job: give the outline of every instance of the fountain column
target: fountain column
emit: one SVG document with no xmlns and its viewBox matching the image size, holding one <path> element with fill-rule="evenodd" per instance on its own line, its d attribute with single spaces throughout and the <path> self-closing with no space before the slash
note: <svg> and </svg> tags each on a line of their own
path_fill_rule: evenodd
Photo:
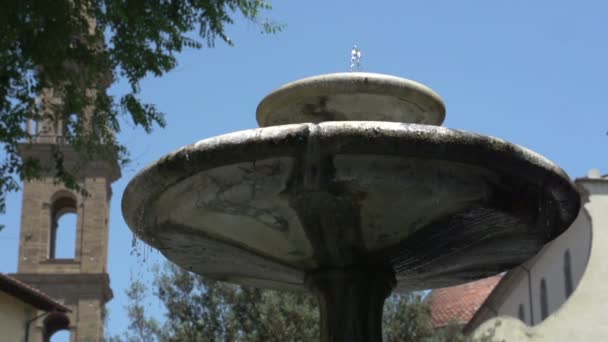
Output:
<svg viewBox="0 0 608 342">
<path fill-rule="evenodd" d="M 320 341 L 325 342 L 382 342 L 382 316 L 384 301 L 391 293 L 396 284 L 394 272 L 389 268 L 362 268 L 320 270 L 308 275 L 306 279 L 306 287 L 318 297 L 321 321 L 320 328 Z"/>
</svg>

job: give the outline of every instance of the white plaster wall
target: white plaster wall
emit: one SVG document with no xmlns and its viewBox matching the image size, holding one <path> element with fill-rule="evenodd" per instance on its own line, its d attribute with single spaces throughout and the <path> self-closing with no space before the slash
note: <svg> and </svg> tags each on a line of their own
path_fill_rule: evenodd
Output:
<svg viewBox="0 0 608 342">
<path fill-rule="evenodd" d="M 530 269 L 534 318 L 534 324 L 538 324 L 542 321 L 541 310 L 541 302 L 540 289 L 541 279 L 545 279 L 547 287 L 549 315 L 556 311 L 567 300 L 566 293 L 564 266 L 564 255 L 567 249 L 570 251 L 571 259 L 571 268 L 573 288 L 575 290 L 579 282 L 586 267 L 589 255 L 591 239 L 591 233 L 590 222 L 584 210 L 581 210 L 577 218 L 570 228 L 551 243 L 544 247 L 539 254 L 524 265 Z"/>
<path fill-rule="evenodd" d="M 0 341 L 7 341 L 22 342 L 25 338 L 25 328 L 26 322 L 35 312 L 34 308 L 23 302 L 3 292 L 0 292 Z"/>
<path fill-rule="evenodd" d="M 518 317 L 519 304 L 524 304 L 525 320 L 525 324 L 532 324 L 530 312 L 530 307 L 529 292 L 528 288 L 527 275 L 523 280 L 518 282 L 511 290 L 505 298 L 504 303 L 500 306 L 496 308 L 498 315 L 503 316 L 507 316 Z"/>
</svg>

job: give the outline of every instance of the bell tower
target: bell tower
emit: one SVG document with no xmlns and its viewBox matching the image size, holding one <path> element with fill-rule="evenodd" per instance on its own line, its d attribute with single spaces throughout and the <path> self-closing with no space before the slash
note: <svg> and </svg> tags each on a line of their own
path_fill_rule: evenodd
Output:
<svg viewBox="0 0 608 342">
<path fill-rule="evenodd" d="M 20 150 L 21 158 L 36 158 L 48 170 L 52 170 L 53 154 L 58 150 L 62 151 L 64 166 L 75 174 L 82 187 L 88 192 L 86 196 L 54 182 L 53 171 L 44 172 L 41 178 L 23 183 L 23 190 L 18 270 L 14 276 L 51 296 L 71 309 L 67 317 L 48 317 L 37 320 L 30 341 L 45 341 L 58 330 L 70 330 L 71 342 L 98 342 L 103 340 L 105 305 L 113 296 L 107 271 L 109 217 L 110 203 L 112 193 L 111 184 L 121 176 L 117 160 L 101 160 L 83 161 L 71 146 L 63 142 L 61 122 L 47 120 L 37 123 L 28 123 L 28 128 L 33 137 L 31 141 L 22 145 Z M 68 241 L 57 241 L 59 227 L 58 222 L 66 213 L 76 217 L 75 228 L 75 240 L 72 258 L 57 258 L 57 246 Z M 62 101 L 48 92 L 41 96 L 49 101 Z"/>
</svg>

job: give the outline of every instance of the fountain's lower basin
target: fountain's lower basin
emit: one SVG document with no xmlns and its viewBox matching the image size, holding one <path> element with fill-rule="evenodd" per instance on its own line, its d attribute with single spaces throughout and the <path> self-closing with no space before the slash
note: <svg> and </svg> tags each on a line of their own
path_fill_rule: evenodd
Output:
<svg viewBox="0 0 608 342">
<path fill-rule="evenodd" d="M 143 170 L 129 185 L 123 198 L 123 212 L 128 224 L 139 237 L 161 251 L 167 258 L 192 271 L 219 279 L 267 287 L 303 287 L 307 275 L 320 270 L 359 267 L 388 267 L 395 272 L 398 288 L 410 290 L 446 286 L 500 272 L 524 261 L 568 227 L 578 211 L 578 195 L 564 172 L 542 156 L 499 139 L 433 126 L 397 123 L 348 121 L 278 126 L 237 132 L 204 140 L 176 151 Z"/>
</svg>

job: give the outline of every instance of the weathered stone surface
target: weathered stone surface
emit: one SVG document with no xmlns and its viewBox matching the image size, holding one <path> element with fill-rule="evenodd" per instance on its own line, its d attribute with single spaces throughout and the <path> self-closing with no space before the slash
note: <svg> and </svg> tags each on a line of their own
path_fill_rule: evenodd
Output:
<svg viewBox="0 0 608 342">
<path fill-rule="evenodd" d="M 413 81 L 393 76 L 372 73 L 351 72 L 322 75 L 307 78 L 287 84 L 266 96 L 259 105 L 257 111 L 257 120 L 261 127 L 307 122 L 316 123 L 331 121 L 379 121 L 413 123 L 439 125 L 443 122 L 445 115 L 445 107 L 440 96 L 428 87 Z"/>
<path fill-rule="evenodd" d="M 304 273 L 326 268 L 352 267 L 367 264 L 389 265 L 396 273 L 399 289 L 406 290 L 450 285 L 500 272 L 521 262 L 535 253 L 542 245 L 562 232 L 574 218 L 578 208 L 578 196 L 567 176 L 542 156 L 495 138 L 433 126 L 379 122 L 351 122 L 291 125 L 243 131 L 204 140 L 181 149 L 145 169 L 129 185 L 123 198 L 123 212 L 128 223 L 139 236 L 173 260 L 186 267 L 196 267 L 197 272 L 218 278 L 274 286 L 301 286 Z M 231 248 L 198 248 L 201 239 Z M 187 238 L 176 239 L 176 235 L 186 234 Z M 238 248 L 245 254 L 236 258 Z"/>
<path fill-rule="evenodd" d="M 308 289 L 318 295 L 321 311 L 321 341 L 381 341 L 382 304 L 392 289 L 409 290 L 452 285 L 497 273 L 523 262 L 569 226 L 579 209 L 579 196 L 565 173 L 540 155 L 496 138 L 437 127 L 444 120 L 445 108 L 439 95 L 415 82 L 390 76 L 364 73 L 345 73 L 318 76 L 290 83 L 267 96 L 258 106 L 257 119 L 263 128 L 232 133 L 204 140 L 176 151 L 143 170 L 131 181 L 124 193 L 122 207 L 126 221 L 136 234 L 177 264 L 206 276 L 255 286 Z"/>
</svg>

